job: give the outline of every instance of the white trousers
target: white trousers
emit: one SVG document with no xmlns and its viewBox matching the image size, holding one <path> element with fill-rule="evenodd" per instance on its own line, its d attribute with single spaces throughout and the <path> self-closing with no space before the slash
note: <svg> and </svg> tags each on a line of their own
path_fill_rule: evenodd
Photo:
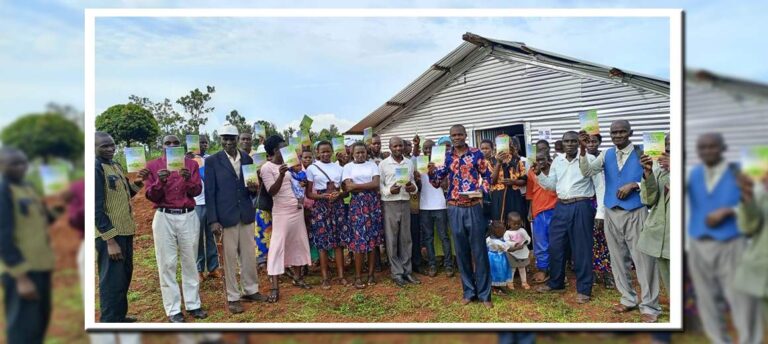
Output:
<svg viewBox="0 0 768 344">
<path fill-rule="evenodd" d="M 165 311 L 167 316 L 175 315 L 181 312 L 181 293 L 176 277 L 178 257 L 181 256 L 181 279 L 186 311 L 202 308 L 199 293 L 199 277 L 196 263 L 199 239 L 199 219 L 194 211 L 183 214 L 168 214 L 156 210 L 152 225 L 156 257 L 160 281 L 161 291 Z"/>
</svg>

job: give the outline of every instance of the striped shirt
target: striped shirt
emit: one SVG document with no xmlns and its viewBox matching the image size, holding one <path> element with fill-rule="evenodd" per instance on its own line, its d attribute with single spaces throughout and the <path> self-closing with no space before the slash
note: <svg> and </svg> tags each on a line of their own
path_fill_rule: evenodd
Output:
<svg viewBox="0 0 768 344">
<path fill-rule="evenodd" d="M 98 159 L 96 160 L 96 227 L 100 234 L 97 236 L 104 240 L 108 240 L 117 236 L 129 236 L 135 234 L 136 226 L 135 222 L 132 216 L 130 200 L 141 188 L 132 183 L 125 177 L 119 164 Z"/>
</svg>

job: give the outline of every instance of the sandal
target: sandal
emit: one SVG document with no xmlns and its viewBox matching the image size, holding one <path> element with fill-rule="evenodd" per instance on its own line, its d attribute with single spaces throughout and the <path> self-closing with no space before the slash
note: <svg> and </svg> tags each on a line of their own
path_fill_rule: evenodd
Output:
<svg viewBox="0 0 768 344">
<path fill-rule="evenodd" d="M 530 285 L 528 283 L 524 282 L 522 284 L 523 289 L 528 290 L 530 289 Z"/>
<path fill-rule="evenodd" d="M 304 280 L 303 278 L 301 279 L 293 279 L 292 282 L 293 285 L 298 287 L 302 289 L 312 289 L 312 287 L 307 284 Z"/>
<path fill-rule="evenodd" d="M 267 302 L 272 303 L 276 303 L 279 299 L 279 289 L 277 288 L 271 288 L 270 290 L 270 294 L 267 299 Z"/>
<path fill-rule="evenodd" d="M 354 283 L 354 287 L 357 289 L 364 289 L 366 286 L 366 284 L 362 282 L 363 281 L 359 278 L 356 278 Z"/>
<path fill-rule="evenodd" d="M 347 286 L 349 285 L 349 281 L 345 278 L 342 277 L 340 280 L 340 284 L 343 286 Z"/>
<path fill-rule="evenodd" d="M 329 290 L 331 287 L 330 281 L 328 279 L 324 279 L 323 281 L 322 279 L 321 288 L 324 290 Z"/>
<path fill-rule="evenodd" d="M 369 275 L 367 282 L 368 287 L 369 286 L 373 286 L 376 285 L 375 279 L 373 275 Z"/>
</svg>

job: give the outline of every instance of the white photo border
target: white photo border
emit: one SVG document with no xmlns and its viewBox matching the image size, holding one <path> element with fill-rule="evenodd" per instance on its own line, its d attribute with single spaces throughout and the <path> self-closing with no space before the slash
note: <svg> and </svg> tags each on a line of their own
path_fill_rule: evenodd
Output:
<svg viewBox="0 0 768 344">
<path fill-rule="evenodd" d="M 672 210 L 671 215 L 672 227 L 678 229 L 683 227 L 683 97 L 683 9 L 429 9 L 248 9 L 238 8 L 216 9 L 201 8 L 197 9 L 85 9 L 85 43 L 84 47 L 85 83 L 85 171 L 93 171 L 95 162 L 94 140 L 95 124 L 95 56 L 95 18 L 108 17 L 279 17 L 287 18 L 314 17 L 562 17 L 652 17 L 669 19 L 670 114 L 671 148 L 677 158 L 672 159 L 671 188 Z M 95 321 L 95 246 L 86 244 L 85 255 L 85 272 L 84 299 L 85 327 L 87 331 L 127 330 L 134 331 L 363 331 L 425 331 L 478 331 L 519 330 L 529 331 L 574 330 L 636 330 L 641 331 L 656 330 L 681 331 L 683 326 L 683 249 L 682 230 L 672 230 L 671 235 L 671 284 L 677 288 L 669 288 L 670 310 L 670 322 L 649 324 L 641 323 L 184 323 L 180 324 L 162 323 L 99 323 Z M 86 242 L 95 242 L 95 210 L 94 178 L 85 178 L 86 190 Z"/>
</svg>

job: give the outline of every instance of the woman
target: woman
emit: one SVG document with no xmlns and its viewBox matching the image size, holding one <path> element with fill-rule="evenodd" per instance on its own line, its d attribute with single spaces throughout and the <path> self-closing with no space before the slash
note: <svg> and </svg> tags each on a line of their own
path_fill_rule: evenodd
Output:
<svg viewBox="0 0 768 344">
<path fill-rule="evenodd" d="M 291 189 L 290 174 L 288 174 L 289 167 L 285 165 L 279 149 L 288 146 L 280 136 L 274 135 L 265 140 L 265 149 L 270 159 L 261 169 L 261 173 L 264 184 L 273 199 L 272 215 L 273 219 L 273 228 L 270 240 L 270 249 L 268 254 L 267 271 L 271 279 L 271 288 L 268 301 L 272 303 L 279 301 L 279 291 L 278 276 L 285 273 L 285 266 L 292 267 L 293 273 L 293 284 L 304 289 L 312 289 L 304 280 L 301 266 L 310 264 L 309 243 L 303 215 L 303 209 L 296 207 L 298 202 Z"/>
<path fill-rule="evenodd" d="M 524 162 L 519 155 L 519 144 L 515 138 L 510 138 L 510 143 L 509 152 L 500 152 L 496 154 L 495 164 L 493 165 L 491 195 L 491 220 L 504 221 L 508 212 L 515 211 L 521 214 L 527 214 L 528 212 L 526 200 L 520 189 L 527 185 L 527 176 Z M 527 224 L 523 224 L 525 228 L 528 228 Z"/>
<path fill-rule="evenodd" d="M 364 252 L 368 254 L 368 275 L 367 286 L 375 285 L 374 270 L 374 249 L 383 243 L 382 218 L 382 208 L 378 192 L 380 179 L 378 166 L 372 161 L 367 160 L 367 149 L 363 143 L 357 142 L 352 147 L 354 161 L 344 166 L 342 175 L 343 185 L 343 191 L 352 193 L 352 198 L 350 202 L 349 223 L 352 230 L 347 248 L 354 253 L 355 269 L 355 288 L 362 289 L 366 286 L 361 279 L 363 256 Z"/>
<path fill-rule="evenodd" d="M 342 285 L 346 286 L 349 282 L 344 278 L 343 249 L 342 244 L 348 241 L 348 230 L 343 199 L 347 194 L 341 191 L 342 174 L 343 168 L 337 164 L 331 162 L 331 156 L 333 152 L 332 144 L 328 141 L 320 141 L 317 146 L 318 160 L 307 167 L 307 197 L 315 202 L 311 212 L 310 238 L 313 246 L 320 251 L 320 263 L 322 278 L 322 288 L 328 290 L 331 286 L 328 271 L 328 251 L 335 251 L 337 274 Z"/>
</svg>

